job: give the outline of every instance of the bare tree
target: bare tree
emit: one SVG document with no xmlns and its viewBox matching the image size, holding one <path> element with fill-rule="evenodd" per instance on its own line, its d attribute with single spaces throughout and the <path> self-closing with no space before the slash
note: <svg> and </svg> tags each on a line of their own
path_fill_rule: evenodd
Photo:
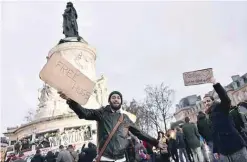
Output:
<svg viewBox="0 0 247 162">
<path fill-rule="evenodd" d="M 136 125 L 140 127 L 141 127 L 141 120 L 143 119 L 143 115 L 141 115 L 143 110 L 142 109 L 142 108 L 138 102 L 134 99 L 132 99 L 132 100 L 128 105 L 127 101 L 124 101 L 123 105 L 123 109 L 135 115 L 136 117 Z"/>
<path fill-rule="evenodd" d="M 136 120 L 135 124 L 143 131 L 147 133 L 151 133 L 150 132 L 154 127 L 153 122 L 152 122 L 150 117 L 151 115 L 148 109 L 146 109 L 147 107 L 142 103 L 138 102 L 134 99 L 128 104 L 125 100 L 123 104 L 123 109 L 135 115 L 136 116 Z"/>
<path fill-rule="evenodd" d="M 161 120 L 164 124 L 165 129 L 167 132 L 167 122 L 172 116 L 169 111 L 172 105 L 173 98 L 174 94 L 174 90 L 170 89 L 169 87 L 164 85 L 164 83 L 160 83 L 162 84 L 154 86 L 149 85 L 145 88 L 146 96 L 145 102 L 146 106 L 150 108 L 150 114 L 152 114 L 151 118 L 152 118 L 153 123 L 156 125 L 156 129 L 160 129 L 161 127 L 160 122 Z"/>
<path fill-rule="evenodd" d="M 153 117 L 154 119 L 154 115 L 153 113 L 150 109 L 150 107 L 147 107 L 143 102 L 141 105 L 141 109 L 138 110 L 140 111 L 139 116 L 141 117 L 140 122 L 140 126 L 142 130 L 151 135 L 153 132 L 155 128 L 157 131 L 157 124 L 154 122 Z"/>
<path fill-rule="evenodd" d="M 160 120 L 159 113 L 152 108 L 152 104 L 151 106 L 150 104 L 146 102 L 146 103 L 143 104 L 143 106 L 145 109 L 144 108 L 145 112 L 144 112 L 145 114 L 145 118 L 149 123 L 150 128 L 152 128 L 150 131 L 149 129 L 147 130 L 148 132 L 151 131 L 153 132 L 154 130 L 154 128 L 156 133 L 160 130 L 161 130 Z"/>
</svg>

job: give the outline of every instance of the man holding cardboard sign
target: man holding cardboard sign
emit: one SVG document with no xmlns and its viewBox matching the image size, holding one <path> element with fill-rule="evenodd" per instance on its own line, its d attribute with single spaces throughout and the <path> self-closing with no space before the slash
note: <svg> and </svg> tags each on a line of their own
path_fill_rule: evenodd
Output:
<svg viewBox="0 0 247 162">
<path fill-rule="evenodd" d="M 127 133 L 129 131 L 140 139 L 146 141 L 151 144 L 159 148 L 163 149 L 167 149 L 167 147 L 154 138 L 151 137 L 137 128 L 134 124 L 129 118 L 126 114 L 121 113 L 122 101 L 123 101 L 121 93 L 117 91 L 113 91 L 109 96 L 108 102 L 110 104 L 106 106 L 99 109 L 87 109 L 83 107 L 76 102 L 69 98 L 61 92 L 59 92 L 61 98 L 65 99 L 70 108 L 77 114 L 80 119 L 92 120 L 96 120 L 98 123 L 98 136 L 99 150 L 98 155 L 95 162 L 111 161 L 112 162 L 126 162 L 125 155 L 125 151 L 128 145 Z"/>
<path fill-rule="evenodd" d="M 222 102 L 218 102 L 214 100 L 213 96 L 206 95 L 203 99 L 204 106 L 207 108 L 206 112 L 209 116 L 211 123 L 212 121 L 213 135 L 213 151 L 215 158 L 225 162 L 242 162 L 247 161 L 247 151 L 245 145 L 245 143 L 243 139 L 234 126 L 234 124 L 232 120 L 229 115 L 229 113 L 231 105 L 231 101 L 223 87 L 222 87 L 220 83 L 217 83 L 213 77 L 212 77 L 210 81 L 213 85 L 213 86 L 221 101 Z"/>
<path fill-rule="evenodd" d="M 201 84 L 210 83 L 210 80 L 213 76 L 213 72 L 212 68 L 207 68 L 209 69 L 205 69 L 193 71 L 183 73 L 183 77 L 185 86 L 197 85 Z"/>
<path fill-rule="evenodd" d="M 47 63 L 43 68 L 40 73 L 40 78 L 45 82 L 59 91 L 60 90 L 61 90 L 68 96 L 74 100 L 82 105 L 86 104 L 93 91 L 95 84 L 94 82 L 90 80 L 87 76 L 82 73 L 77 69 L 62 56 L 60 52 L 59 52 L 52 55 Z"/>
</svg>

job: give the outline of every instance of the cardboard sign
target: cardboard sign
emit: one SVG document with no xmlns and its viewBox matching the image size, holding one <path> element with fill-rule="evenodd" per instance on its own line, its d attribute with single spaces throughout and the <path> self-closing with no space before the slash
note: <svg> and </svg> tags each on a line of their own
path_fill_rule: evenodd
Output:
<svg viewBox="0 0 247 162">
<path fill-rule="evenodd" d="M 185 86 L 197 85 L 201 84 L 210 83 L 210 79 L 213 77 L 213 73 L 212 68 L 207 68 L 209 69 L 204 69 L 195 71 L 187 72 L 183 73 L 183 77 Z"/>
<path fill-rule="evenodd" d="M 40 75 L 41 81 L 42 80 L 54 88 L 59 91 L 61 91 L 70 98 L 78 103 L 82 105 L 85 105 L 93 92 L 94 87 L 95 85 L 96 84 L 78 70 L 71 64 L 65 59 L 64 59 L 60 53 L 56 53 L 51 56 L 46 64 L 41 71 L 39 77 Z"/>
</svg>

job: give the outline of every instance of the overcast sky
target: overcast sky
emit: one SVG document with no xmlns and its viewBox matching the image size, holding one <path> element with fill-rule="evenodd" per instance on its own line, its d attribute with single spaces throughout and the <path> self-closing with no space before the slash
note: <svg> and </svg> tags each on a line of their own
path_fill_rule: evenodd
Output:
<svg viewBox="0 0 247 162">
<path fill-rule="evenodd" d="M 117 3 L 109 2 L 95 2 L 89 3 L 75 1 L 74 5 L 79 16 L 78 21 L 80 35 L 93 46 L 97 49 L 96 72 L 98 77 L 103 73 L 108 79 L 108 86 L 110 90 L 118 90 L 123 93 L 124 100 L 135 98 L 140 101 L 144 95 L 144 87 L 148 84 L 158 84 L 162 82 L 176 90 L 175 102 L 188 95 L 197 94 L 203 94 L 213 89 L 210 85 L 203 85 L 187 87 L 183 86 L 182 73 L 188 71 L 206 68 L 213 68 L 216 79 L 226 86 L 231 80 L 231 76 L 237 74 L 242 75 L 247 72 L 246 64 L 247 56 L 247 2 L 133 2 Z M 37 109 L 38 89 L 43 85 L 38 76 L 41 69 L 46 62 L 48 51 L 57 44 L 60 39 L 64 37 L 62 33 L 62 16 L 67 2 L 3 2 L 2 7 L 2 17 L 1 79 L 1 131 L 5 131 L 7 126 L 14 126 L 23 122 L 24 117 L 28 109 Z"/>
</svg>

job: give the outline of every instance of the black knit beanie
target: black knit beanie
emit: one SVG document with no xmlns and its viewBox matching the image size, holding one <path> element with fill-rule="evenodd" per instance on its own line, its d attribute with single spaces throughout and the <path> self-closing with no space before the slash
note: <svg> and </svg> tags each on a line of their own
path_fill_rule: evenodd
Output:
<svg viewBox="0 0 247 162">
<path fill-rule="evenodd" d="M 123 99 L 122 94 L 118 91 L 114 91 L 109 94 L 108 102 L 110 102 L 110 99 L 112 95 L 117 94 L 120 96 L 121 100 L 121 105 L 123 101 Z"/>
</svg>

